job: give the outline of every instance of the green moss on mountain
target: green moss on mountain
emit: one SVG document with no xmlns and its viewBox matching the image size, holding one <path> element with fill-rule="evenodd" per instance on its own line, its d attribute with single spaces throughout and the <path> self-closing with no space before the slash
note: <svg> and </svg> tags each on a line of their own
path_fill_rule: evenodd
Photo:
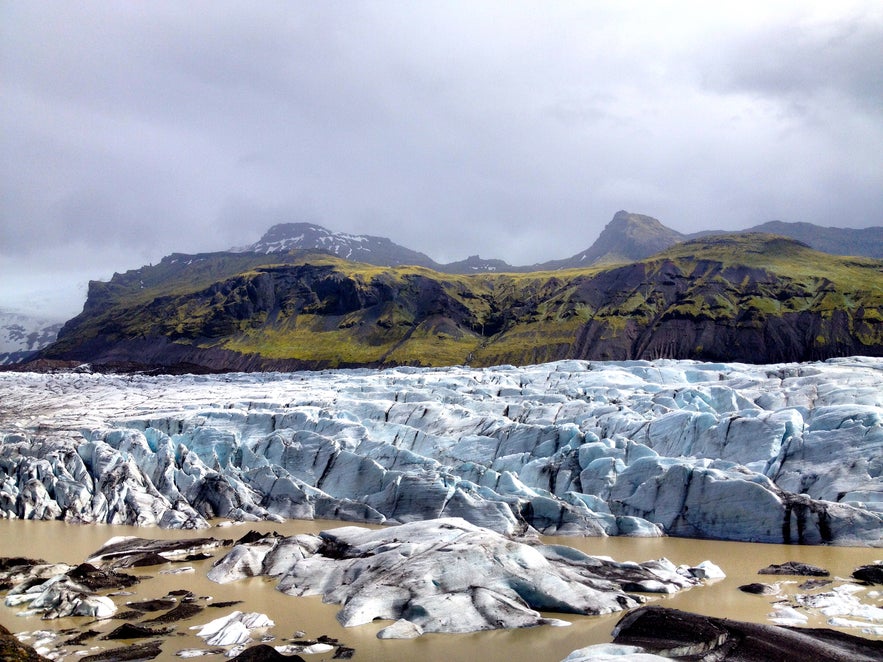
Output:
<svg viewBox="0 0 883 662">
<path fill-rule="evenodd" d="M 883 354 L 883 261 L 821 254 L 798 242 L 771 235 L 735 234 L 680 243 L 646 260 L 616 267 L 517 274 L 447 275 L 421 267 L 381 267 L 347 262 L 327 255 L 298 253 L 280 255 L 216 254 L 168 257 L 158 265 L 115 276 L 110 283 L 93 283 L 84 312 L 65 326 L 57 343 L 41 354 L 46 358 L 167 364 L 184 361 L 214 369 L 312 368 L 353 366 L 529 363 L 568 358 L 613 359 L 669 357 L 763 362 L 814 359 L 846 354 Z"/>
</svg>

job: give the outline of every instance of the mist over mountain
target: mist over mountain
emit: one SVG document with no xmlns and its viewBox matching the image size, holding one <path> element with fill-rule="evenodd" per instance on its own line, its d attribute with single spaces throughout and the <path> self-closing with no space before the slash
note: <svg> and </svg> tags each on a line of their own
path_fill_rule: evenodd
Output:
<svg viewBox="0 0 883 662">
<path fill-rule="evenodd" d="M 669 228 L 653 217 L 630 213 L 624 210 L 616 213 L 612 220 L 607 224 L 596 241 L 588 248 L 566 259 L 542 263 L 534 267 L 539 270 L 548 270 L 576 268 L 602 264 L 626 263 L 645 258 L 684 240 L 686 236 Z"/>
<path fill-rule="evenodd" d="M 720 231 L 710 230 L 684 234 L 666 226 L 657 219 L 650 216 L 621 210 L 617 212 L 591 245 L 569 257 L 530 265 L 512 265 L 499 258 L 482 258 L 475 254 L 463 260 L 442 264 L 425 254 L 400 245 L 388 238 L 366 235 L 335 232 L 311 223 L 285 223 L 272 226 L 257 243 L 231 250 L 265 254 L 286 252 L 292 250 L 321 250 L 346 260 L 382 266 L 414 265 L 446 273 L 517 272 L 546 271 L 577 268 L 606 264 L 623 264 L 643 259 L 683 241 L 715 235 L 754 232 L 775 234 L 798 240 L 817 250 L 832 254 L 883 258 L 883 226 L 860 229 L 822 227 L 807 223 L 789 223 L 773 221 L 738 231 Z"/>
<path fill-rule="evenodd" d="M 56 339 L 58 331 L 62 328 L 62 323 L 15 312 L 0 310 L 0 365 L 7 365 L 22 362 L 39 350 L 48 345 Z"/>
<path fill-rule="evenodd" d="M 744 230 L 750 232 L 765 232 L 789 237 L 803 242 L 817 250 L 836 255 L 852 255 L 879 258 L 883 258 L 883 227 L 871 227 L 858 229 L 837 227 L 823 227 L 809 223 L 797 222 L 770 221 Z M 724 231 L 705 231 L 688 235 L 689 239 L 716 234 L 724 234 Z"/>
<path fill-rule="evenodd" d="M 56 343 L 39 354 L 49 359 L 169 365 L 188 363 L 210 370 L 388 365 L 521 364 L 568 358 L 624 359 L 669 357 L 759 362 L 816 359 L 855 353 L 874 355 L 883 352 L 883 271 L 878 262 L 815 253 L 810 243 L 853 253 L 881 254 L 882 228 L 831 231 L 806 224 L 771 223 L 759 226 L 799 235 L 803 240 L 762 233 L 683 235 L 649 216 L 619 211 L 591 246 L 565 259 L 523 267 L 477 256 L 442 265 L 427 256 L 382 237 L 333 232 L 311 223 L 274 224 L 255 244 L 220 253 L 172 254 L 157 264 L 115 275 L 108 283 L 92 282 L 83 312 L 63 326 Z M 22 361 L 52 341 L 52 334 L 36 335 L 20 323 L 8 328 L 19 343 L 4 358 L 4 362 Z"/>
<path fill-rule="evenodd" d="M 386 266 L 411 265 L 422 266 L 437 269 L 440 265 L 426 255 L 397 244 L 387 238 L 368 235 L 359 235 L 335 232 L 311 223 L 285 223 L 275 225 L 268 230 L 258 242 L 245 247 L 233 249 L 237 252 L 248 252 L 265 254 L 286 252 L 292 250 L 322 250 L 346 260 Z"/>
</svg>

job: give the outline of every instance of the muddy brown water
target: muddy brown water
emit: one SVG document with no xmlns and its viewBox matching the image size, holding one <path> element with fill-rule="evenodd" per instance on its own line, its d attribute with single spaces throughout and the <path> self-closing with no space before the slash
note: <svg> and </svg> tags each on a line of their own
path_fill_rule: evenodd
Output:
<svg viewBox="0 0 883 662">
<path fill-rule="evenodd" d="M 126 602 L 158 598 L 183 587 L 216 602 L 242 600 L 243 604 L 219 609 L 209 609 L 176 625 L 176 633 L 165 640 L 160 660 L 181 660 L 174 654 L 181 649 L 208 649 L 189 627 L 202 624 L 237 609 L 265 613 L 277 624 L 267 633 L 275 637 L 274 646 L 303 633 L 305 638 L 332 637 L 356 651 L 354 661 L 392 660 L 518 662 L 560 661 L 576 648 L 611 641 L 611 631 L 622 614 L 595 617 L 549 614 L 571 623 L 570 627 L 545 627 L 467 634 L 425 635 L 415 640 L 377 640 L 376 634 L 388 621 L 345 629 L 334 619 L 339 607 L 322 603 L 319 597 L 301 598 L 287 596 L 274 589 L 275 581 L 255 577 L 221 586 L 205 579 L 212 560 L 187 563 L 195 571 L 184 574 L 161 574 L 162 566 L 130 570 L 134 574 L 151 577 L 132 587 L 134 595 L 114 598 L 122 611 Z M 665 556 L 676 564 L 694 564 L 710 559 L 725 571 L 727 578 L 670 597 L 652 598 L 655 603 L 703 614 L 766 623 L 773 603 L 782 596 L 759 596 L 740 592 L 737 587 L 745 583 L 785 581 L 785 591 L 795 592 L 804 578 L 759 576 L 756 571 L 772 563 L 799 561 L 827 568 L 833 577 L 848 578 L 855 567 L 883 559 L 883 549 L 793 546 L 665 538 L 657 539 L 543 537 L 543 542 L 568 545 L 594 555 L 606 555 L 620 561 L 644 561 Z M 344 525 L 340 522 L 302 521 L 247 523 L 195 531 L 172 531 L 153 528 L 0 520 L 0 556 L 25 556 L 53 562 L 80 563 L 112 536 L 125 535 L 162 539 L 207 536 L 237 539 L 249 530 L 276 531 L 283 534 L 312 533 Z M 14 633 L 92 629 L 108 632 L 122 622 L 117 620 L 96 623 L 82 617 L 45 621 L 36 616 L 17 616 L 18 610 L 0 605 L 0 622 Z M 862 601 L 883 608 L 882 589 L 875 598 L 863 596 Z M 71 648 L 66 660 L 77 660 L 88 646 Z M 333 652 L 303 656 L 310 661 L 330 660 Z M 825 617 L 811 616 L 809 626 L 825 627 Z M 92 641 L 92 646 L 112 647 L 126 642 Z M 195 659 L 223 661 L 221 654 Z"/>
</svg>

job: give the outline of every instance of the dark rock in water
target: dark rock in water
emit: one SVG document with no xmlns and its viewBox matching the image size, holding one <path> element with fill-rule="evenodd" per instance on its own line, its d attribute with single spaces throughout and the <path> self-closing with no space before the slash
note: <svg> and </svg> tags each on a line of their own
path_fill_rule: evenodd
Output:
<svg viewBox="0 0 883 662">
<path fill-rule="evenodd" d="M 117 567 L 146 567 L 168 563 L 170 560 L 156 553 L 143 553 L 139 554 L 133 554 L 127 557 L 124 565 L 117 565 Z"/>
<path fill-rule="evenodd" d="M 773 564 L 758 571 L 758 574 L 771 575 L 790 575 L 809 576 L 826 577 L 830 575 L 830 572 L 822 568 L 808 564 L 793 561 L 789 561 L 783 564 Z"/>
<path fill-rule="evenodd" d="M 185 589 L 178 589 L 167 592 L 169 596 L 180 597 L 185 598 L 192 597 L 193 595 L 192 591 Z"/>
<path fill-rule="evenodd" d="M 615 644 L 640 647 L 646 652 L 677 659 L 728 660 L 746 662 L 759 662 L 771 660 L 841 660 L 845 662 L 878 662 L 883 656 L 883 641 L 865 639 L 826 629 L 796 628 L 757 624 L 704 616 L 657 606 L 649 606 L 635 609 L 620 620 L 613 632 Z"/>
<path fill-rule="evenodd" d="M 772 595 L 778 593 L 778 589 L 774 586 L 763 583 L 752 583 L 740 586 L 739 585 L 739 590 L 747 593 L 761 595 Z"/>
<path fill-rule="evenodd" d="M 108 589 L 126 588 L 140 582 L 139 578 L 129 574 L 103 570 L 96 567 L 88 563 L 82 563 L 67 573 L 71 579 L 93 591 Z"/>
<path fill-rule="evenodd" d="M 172 598 L 159 598 L 161 599 L 143 600 L 145 601 L 127 603 L 127 606 L 135 610 L 142 612 L 150 612 L 164 610 L 173 608 L 178 604 L 176 600 Z"/>
<path fill-rule="evenodd" d="M 871 564 L 862 566 L 853 571 L 852 576 L 856 579 L 872 584 L 883 584 L 883 564 Z"/>
<path fill-rule="evenodd" d="M 23 566 L 27 566 L 45 564 L 45 560 L 39 559 L 31 559 L 23 557 L 0 557 L 0 572 L 4 572 L 12 568 Z"/>
<path fill-rule="evenodd" d="M 77 646 L 81 645 L 86 641 L 101 633 L 97 630 L 93 630 L 89 630 L 81 631 L 64 642 L 64 646 Z"/>
<path fill-rule="evenodd" d="M 351 659 L 355 653 L 355 649 L 349 647 L 343 646 L 339 646 L 336 650 L 334 655 L 333 655 L 332 659 Z"/>
<path fill-rule="evenodd" d="M 4 627 L 0 624 L 0 660 L 7 662 L 46 662 L 47 658 L 40 655 L 31 647 L 18 641 L 18 639 Z"/>
<path fill-rule="evenodd" d="M 135 620 L 142 617 L 144 613 L 139 611 L 130 609 L 114 614 L 111 618 L 115 620 L 123 620 L 127 621 L 131 620 Z"/>
<path fill-rule="evenodd" d="M 233 661 L 246 662 L 274 662 L 278 661 L 293 662 L 304 662 L 303 658 L 297 655 L 291 656 L 287 656 L 280 653 L 271 646 L 264 644 L 259 644 L 248 648 L 232 659 Z"/>
<path fill-rule="evenodd" d="M 132 660 L 150 660 L 160 655 L 161 651 L 161 641 L 152 641 L 141 644 L 120 647 L 103 651 L 80 658 L 81 662 L 124 662 Z"/>
<path fill-rule="evenodd" d="M 192 562 L 205 560 L 213 557 L 213 555 L 206 553 L 199 553 L 188 555 L 183 559 L 186 562 Z"/>
<path fill-rule="evenodd" d="M 182 620 L 188 619 L 204 610 L 203 606 L 189 602 L 182 602 L 172 609 L 165 613 L 142 622 L 146 624 L 151 623 L 160 624 L 176 622 Z"/>
<path fill-rule="evenodd" d="M 134 639 L 165 635 L 170 634 L 174 629 L 154 629 L 136 624 L 126 623 L 116 628 L 109 633 L 100 638 L 104 640 L 125 639 Z"/>
<path fill-rule="evenodd" d="M 223 608 L 243 603 L 241 600 L 233 600 L 231 601 L 222 601 L 206 605 L 211 608 Z"/>
<path fill-rule="evenodd" d="M 247 544 L 257 542 L 257 541 L 269 538 L 273 538 L 277 539 L 283 537 L 276 532 L 268 533 L 261 533 L 254 530 L 249 531 L 234 543 L 237 544 Z"/>
<path fill-rule="evenodd" d="M 832 583 L 832 580 L 808 580 L 799 585 L 800 590 L 811 590 L 823 587 L 828 585 Z"/>
</svg>

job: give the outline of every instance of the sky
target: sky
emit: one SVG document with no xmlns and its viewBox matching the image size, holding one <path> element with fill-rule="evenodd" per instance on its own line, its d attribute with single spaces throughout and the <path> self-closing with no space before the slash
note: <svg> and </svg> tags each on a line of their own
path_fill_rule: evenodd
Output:
<svg viewBox="0 0 883 662">
<path fill-rule="evenodd" d="M 878 0 L 726 2 L 370 1 L 45 2 L 0 0 L 0 308 L 66 320 L 82 310 L 88 280 L 108 280 L 113 274 L 156 262 L 169 253 L 221 250 L 254 242 L 274 223 L 307 221 L 336 231 L 384 236 L 444 263 L 474 254 L 524 265 L 570 256 L 591 245 L 618 209 L 650 215 L 676 230 L 741 229 L 772 220 L 858 228 L 883 225 L 883 4 Z"/>
</svg>

